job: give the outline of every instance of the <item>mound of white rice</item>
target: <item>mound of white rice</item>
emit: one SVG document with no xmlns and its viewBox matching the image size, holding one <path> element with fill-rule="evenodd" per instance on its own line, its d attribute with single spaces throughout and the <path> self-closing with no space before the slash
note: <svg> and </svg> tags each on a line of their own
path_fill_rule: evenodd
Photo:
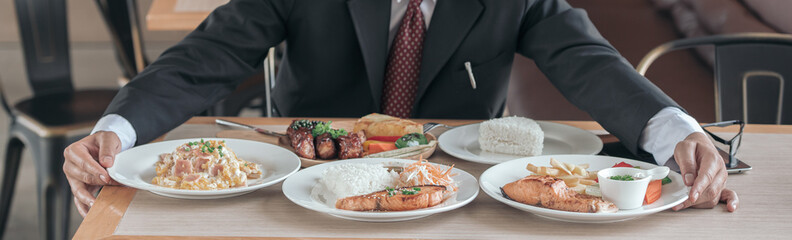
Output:
<svg viewBox="0 0 792 240">
<path fill-rule="evenodd" d="M 533 156 L 539 155 L 542 153 L 544 134 L 541 128 L 534 120 L 522 117 L 513 116 L 488 120 L 480 124 L 479 129 L 479 143 L 482 150 L 492 152 L 516 155 Z"/>
<path fill-rule="evenodd" d="M 323 177 L 318 181 L 325 186 L 325 190 L 330 192 L 338 198 L 361 195 L 383 190 L 387 187 L 393 187 L 397 185 L 400 177 L 397 173 L 388 171 L 381 163 L 372 164 L 364 163 L 350 163 L 348 164 L 341 164 L 330 167 L 323 172 Z"/>
</svg>

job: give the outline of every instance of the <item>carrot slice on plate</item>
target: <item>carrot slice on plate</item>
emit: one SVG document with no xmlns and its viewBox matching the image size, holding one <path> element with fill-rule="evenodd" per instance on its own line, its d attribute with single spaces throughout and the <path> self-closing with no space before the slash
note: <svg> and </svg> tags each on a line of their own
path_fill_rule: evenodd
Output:
<svg viewBox="0 0 792 240">
<path fill-rule="evenodd" d="M 387 151 L 394 150 L 398 148 L 395 146 L 395 143 L 389 142 L 376 142 L 368 144 L 368 148 L 369 154 L 372 154 Z"/>
<path fill-rule="evenodd" d="M 662 180 L 654 180 L 649 183 L 646 193 L 644 203 L 647 204 L 651 204 L 657 200 L 661 197 L 662 185 Z"/>
</svg>

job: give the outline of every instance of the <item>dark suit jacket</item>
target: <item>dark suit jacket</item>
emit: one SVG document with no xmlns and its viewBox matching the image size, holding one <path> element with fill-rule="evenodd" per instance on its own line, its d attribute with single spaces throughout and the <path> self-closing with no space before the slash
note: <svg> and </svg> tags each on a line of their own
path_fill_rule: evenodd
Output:
<svg viewBox="0 0 792 240">
<path fill-rule="evenodd" d="M 137 133 L 138 144 L 149 142 L 226 96 L 262 62 L 269 48 L 285 40 L 287 47 L 273 91 L 274 105 L 283 116 L 298 117 L 357 117 L 380 110 L 384 75 L 388 53 L 388 37 L 391 0 L 235 0 L 217 9 L 194 31 L 178 44 L 168 50 L 121 90 L 106 112 L 119 114 L 131 122 Z M 655 86 L 634 71 L 632 67 L 597 31 L 583 10 L 571 8 L 564 0 L 442 0 L 437 2 L 425 39 L 418 88 L 412 118 L 443 118 L 486 119 L 500 116 L 504 108 L 513 54 L 518 53 L 533 59 L 558 89 L 573 103 L 585 111 L 634 151 L 643 128 L 650 117 L 664 107 L 677 105 Z M 472 90 L 463 63 L 471 61 L 478 87 Z"/>
</svg>

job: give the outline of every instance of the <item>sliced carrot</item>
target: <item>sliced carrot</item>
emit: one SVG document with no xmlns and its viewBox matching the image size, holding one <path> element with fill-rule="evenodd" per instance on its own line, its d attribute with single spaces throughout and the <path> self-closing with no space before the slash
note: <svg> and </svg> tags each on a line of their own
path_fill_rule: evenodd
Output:
<svg viewBox="0 0 792 240">
<path fill-rule="evenodd" d="M 422 180 L 420 182 L 439 185 L 448 186 L 452 187 L 453 191 L 455 191 L 459 188 L 453 184 L 453 180 L 451 177 L 455 175 L 450 173 L 454 166 L 453 165 L 447 169 L 442 169 L 432 164 L 425 160 L 421 156 L 419 160 L 405 167 L 402 173 L 407 172 L 417 172 L 418 178 Z M 426 174 L 422 171 L 420 169 L 425 170 Z"/>
<path fill-rule="evenodd" d="M 368 154 L 372 154 L 369 152 L 369 145 L 373 143 L 388 143 L 390 142 L 378 141 L 372 140 L 368 140 L 363 143 L 363 147 L 364 151 L 370 153 Z M 393 144 L 392 142 L 389 143 Z"/>
<path fill-rule="evenodd" d="M 387 151 L 394 150 L 398 149 L 397 148 L 393 142 L 376 142 L 368 144 L 368 148 L 369 154 L 372 154 Z"/>
<path fill-rule="evenodd" d="M 646 193 L 644 203 L 647 204 L 651 204 L 660 198 L 661 194 L 662 186 L 662 180 L 654 180 L 649 183 Z"/>
</svg>

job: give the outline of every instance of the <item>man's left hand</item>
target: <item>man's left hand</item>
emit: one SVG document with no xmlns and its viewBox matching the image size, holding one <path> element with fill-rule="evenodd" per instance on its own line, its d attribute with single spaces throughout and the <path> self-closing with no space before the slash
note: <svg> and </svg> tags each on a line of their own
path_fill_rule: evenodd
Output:
<svg viewBox="0 0 792 240">
<path fill-rule="evenodd" d="M 690 134 L 685 140 L 678 143 L 674 151 L 674 157 L 680 168 L 685 184 L 691 187 L 688 200 L 672 208 L 675 212 L 689 207 L 698 208 L 713 208 L 720 202 L 725 202 L 727 210 L 731 212 L 735 211 L 740 203 L 736 192 L 725 188 L 725 184 L 728 176 L 724 161 L 718 151 L 705 134 L 698 132 Z"/>
</svg>

